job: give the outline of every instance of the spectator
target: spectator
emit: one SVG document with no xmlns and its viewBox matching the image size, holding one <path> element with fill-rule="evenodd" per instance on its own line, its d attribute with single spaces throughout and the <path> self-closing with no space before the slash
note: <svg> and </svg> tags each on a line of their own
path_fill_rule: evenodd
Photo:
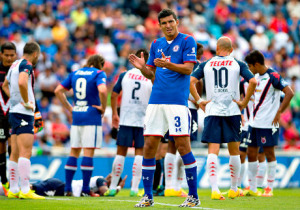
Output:
<svg viewBox="0 0 300 210">
<path fill-rule="evenodd" d="M 259 5 L 260 10 L 263 15 L 267 18 L 267 22 L 269 23 L 273 14 L 274 14 L 274 7 L 270 2 L 270 0 L 263 0 L 262 4 Z"/>
<path fill-rule="evenodd" d="M 277 13 L 276 11 L 276 16 L 272 18 L 271 23 L 270 21 L 270 26 L 269 26 L 273 31 L 277 33 L 278 32 L 283 32 L 288 33 L 288 27 L 287 22 L 283 14 L 283 13 L 278 11 Z"/>
<path fill-rule="evenodd" d="M 3 20 L 3 24 L 4 25 L 0 26 L 0 35 L 1 37 L 5 37 L 7 40 L 17 29 L 14 23 L 11 23 L 10 19 L 8 18 L 10 17 L 4 17 Z"/>
<path fill-rule="evenodd" d="M 106 60 L 113 63 L 117 62 L 117 58 L 118 59 L 115 47 L 111 42 L 110 39 L 110 37 L 106 35 L 106 36 L 103 37 L 103 41 L 99 43 L 96 47 L 96 51 L 97 53 L 102 55 L 105 59 Z"/>
<path fill-rule="evenodd" d="M 269 49 L 268 48 L 270 42 L 268 38 L 264 33 L 264 27 L 262 26 L 257 26 L 256 29 L 256 34 L 255 34 L 251 37 L 250 41 L 254 50 L 258 50 L 264 52 L 265 52 Z"/>
<path fill-rule="evenodd" d="M 34 31 L 34 39 L 39 42 L 42 42 L 46 40 L 52 40 L 52 33 L 51 29 L 48 24 L 47 21 L 43 20 L 44 21 L 39 22 L 37 27 Z"/>
<path fill-rule="evenodd" d="M 13 39 L 12 41 L 15 45 L 17 50 L 17 54 L 18 58 L 21 58 L 23 54 L 23 49 L 26 43 L 22 40 L 21 33 L 17 32 L 16 31 L 13 35 Z"/>
<path fill-rule="evenodd" d="M 63 23 L 59 21 L 55 21 L 54 25 L 52 29 L 52 33 L 53 41 L 58 44 L 62 42 L 66 41 L 69 36 L 67 28 L 65 27 Z"/>
<path fill-rule="evenodd" d="M 71 12 L 71 19 L 75 22 L 76 26 L 80 27 L 84 25 L 88 21 L 88 17 L 86 13 L 85 13 L 83 9 L 83 5 L 80 4 L 76 9 Z"/>
<path fill-rule="evenodd" d="M 50 99 L 54 96 L 54 90 L 58 84 L 57 78 L 56 77 L 53 73 L 50 68 L 46 68 L 45 72 L 42 72 L 38 77 L 38 84 L 41 91 L 44 97 L 46 97 Z"/>
<path fill-rule="evenodd" d="M 286 7 L 290 17 L 294 16 L 298 18 L 299 20 L 300 18 L 300 2 L 297 0 L 291 0 L 287 2 Z"/>
</svg>

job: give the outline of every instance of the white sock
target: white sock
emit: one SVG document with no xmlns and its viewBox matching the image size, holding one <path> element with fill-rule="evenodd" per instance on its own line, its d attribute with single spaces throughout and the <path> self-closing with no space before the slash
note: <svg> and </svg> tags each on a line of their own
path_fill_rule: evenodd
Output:
<svg viewBox="0 0 300 210">
<path fill-rule="evenodd" d="M 253 190 L 251 191 L 256 192 L 257 190 L 257 186 L 256 177 L 258 169 L 258 162 L 256 161 L 254 162 L 248 162 L 248 174 L 250 190 Z"/>
<path fill-rule="evenodd" d="M 181 189 L 182 183 L 185 175 L 184 164 L 182 159 L 179 153 L 177 153 L 176 156 L 175 167 L 176 165 L 177 171 L 176 170 L 174 171 L 178 173 L 175 173 L 175 180 L 174 178 L 175 182 L 173 188 L 177 191 Z"/>
<path fill-rule="evenodd" d="M 209 176 L 209 181 L 213 192 L 214 191 L 220 192 L 218 187 L 217 180 L 217 176 L 218 156 L 215 154 L 208 154 L 207 161 L 207 169 Z"/>
<path fill-rule="evenodd" d="M 117 185 L 121 176 L 122 172 L 123 172 L 125 157 L 120 155 L 116 155 L 115 159 L 114 159 L 112 171 L 112 176 L 111 183 L 109 189 L 114 190 L 118 189 L 117 188 Z"/>
<path fill-rule="evenodd" d="M 30 189 L 30 184 L 29 186 L 30 180 L 30 171 L 31 163 L 29 159 L 22 157 L 21 156 L 18 160 L 18 166 L 20 181 L 21 190 L 24 194 L 28 193 Z"/>
<path fill-rule="evenodd" d="M 173 176 L 174 166 L 176 155 L 171 153 L 167 153 L 165 157 L 164 167 L 165 175 L 165 185 L 166 189 L 171 189 L 172 187 L 172 180 Z"/>
<path fill-rule="evenodd" d="M 136 155 L 134 161 L 132 171 L 132 183 L 131 190 L 137 192 L 138 192 L 138 189 L 142 174 L 142 164 L 143 156 L 139 155 Z"/>
<path fill-rule="evenodd" d="M 241 163 L 240 175 L 239 176 L 238 183 L 238 187 L 241 187 L 242 186 L 242 182 L 244 178 L 245 168 L 245 163 Z"/>
<path fill-rule="evenodd" d="M 236 193 L 237 189 L 238 179 L 240 175 L 241 163 L 240 159 L 240 155 L 236 155 L 234 156 L 230 156 L 229 163 L 230 170 L 231 176 L 231 189 L 235 191 Z"/>
<path fill-rule="evenodd" d="M 275 160 L 276 161 L 268 162 L 268 177 L 267 179 L 268 187 L 272 189 L 273 191 L 273 186 L 275 178 L 276 171 L 277 161 Z"/>
<path fill-rule="evenodd" d="M 9 188 L 12 193 L 18 193 L 19 191 L 19 178 L 18 167 L 18 163 L 17 163 L 13 161 L 9 160 L 8 163 L 9 179 Z"/>
<path fill-rule="evenodd" d="M 256 178 L 257 178 L 257 187 L 262 188 L 263 188 L 263 184 L 265 177 L 267 165 L 266 161 L 262 162 L 259 162 L 258 170 Z"/>
</svg>

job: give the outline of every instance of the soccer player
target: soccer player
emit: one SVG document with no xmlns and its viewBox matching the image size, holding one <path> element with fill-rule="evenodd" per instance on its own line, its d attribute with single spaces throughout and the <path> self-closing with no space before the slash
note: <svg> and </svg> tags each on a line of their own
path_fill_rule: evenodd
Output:
<svg viewBox="0 0 300 210">
<path fill-rule="evenodd" d="M 8 101 L 9 103 L 9 98 L 1 88 L 0 93 L 0 107 L 1 105 L 0 114 L 0 174 L 3 190 L 6 196 L 7 196 L 9 188 L 9 184 L 6 175 L 6 141 L 8 141 L 8 152 L 10 155 L 10 132 L 9 134 L 10 127 L 8 117 L 9 106 Z M 0 62 L 0 79 L 1 87 L 3 83 L 10 67 L 17 57 L 15 45 L 11 42 L 5 42 L 1 47 L 1 58 L 2 62 Z"/>
<path fill-rule="evenodd" d="M 253 75 L 249 70 L 246 64 L 237 60 L 230 56 L 233 49 L 231 40 L 227 37 L 220 37 L 217 42 L 216 56 L 209 60 L 200 64 L 199 68 L 192 74 L 190 88 L 192 94 L 202 110 L 206 113 L 202 138 L 202 143 L 208 143 L 207 169 L 209 174 L 209 179 L 212 189 L 211 199 L 221 200 L 225 199 L 220 192 L 217 183 L 217 168 L 218 156 L 221 143 L 228 143 L 228 148 L 230 156 L 229 162 L 231 177 L 231 188 L 228 193 L 228 197 L 233 198 L 239 196 L 237 185 L 241 165 L 239 151 L 241 128 L 241 110 L 245 108 L 254 92 L 256 84 L 256 81 Z M 199 79 L 204 77 L 207 96 L 207 101 L 201 99 L 196 90 L 194 85 Z M 239 88 L 240 74 L 249 84 L 244 100 L 240 101 L 240 92 Z"/>
<path fill-rule="evenodd" d="M 294 94 L 291 88 L 275 70 L 266 66 L 265 63 L 263 54 L 256 50 L 248 54 L 245 58 L 245 60 L 248 64 L 252 72 L 256 74 L 256 78 L 258 82 L 255 92 L 255 97 L 254 108 L 250 118 L 251 119 L 249 128 L 250 136 L 248 144 L 248 174 L 250 190 L 243 194 L 247 194 L 255 196 L 259 195 L 257 188 L 257 179 L 256 181 L 257 167 L 258 147 L 263 147 L 267 160 L 268 169 L 267 182 L 268 185 L 263 194 L 263 195 L 268 197 L 273 196 L 273 185 L 275 177 L 276 167 L 277 163 L 274 149 L 278 142 L 279 125 L 280 115 L 288 106 Z M 280 102 L 280 96 L 282 90 L 285 95 L 281 105 Z"/>
<path fill-rule="evenodd" d="M 187 197 L 187 193 L 181 188 L 184 177 L 184 165 L 180 156 L 178 153 L 176 155 L 176 149 L 174 139 L 171 137 L 169 140 L 168 148 L 168 152 L 165 158 L 165 165 L 166 179 L 165 177 L 166 183 L 165 196 Z M 196 102 L 190 93 L 188 102 L 188 106 L 191 113 L 191 118 L 190 141 L 196 141 L 198 133 L 198 119 L 197 106 Z M 194 66 L 193 71 L 197 69 L 200 64 L 200 60 L 203 53 L 203 45 L 197 42 L 197 55 L 196 53 L 197 62 Z M 202 95 L 203 82 L 201 79 L 196 85 L 197 91 L 200 96 Z"/>
<path fill-rule="evenodd" d="M 135 157 L 132 170 L 132 184 L 130 194 L 130 196 L 134 197 L 138 195 L 138 188 L 142 174 L 142 159 L 144 142 L 143 131 L 143 124 L 146 110 L 152 88 L 152 81 L 144 77 L 139 69 L 134 68 L 126 72 L 121 73 L 118 80 L 113 89 L 111 97 L 112 113 L 112 120 L 118 124 L 119 124 L 119 129 L 117 137 L 117 154 L 114 160 L 112 170 L 112 180 L 107 196 L 115 196 L 118 182 L 123 171 L 125 159 L 127 153 L 128 147 L 135 147 Z M 148 59 L 149 54 L 145 49 L 140 49 L 134 54 L 140 58 L 142 52 L 146 62 Z M 117 98 L 122 90 L 122 98 L 120 114 L 120 119 L 117 110 Z"/>
<path fill-rule="evenodd" d="M 81 168 L 83 180 L 83 184 L 81 196 L 99 196 L 98 194 L 94 194 L 90 189 L 89 185 L 91 176 L 93 171 L 93 162 L 94 150 L 101 147 L 103 133 L 102 132 L 102 122 L 101 118 L 105 111 L 107 99 L 106 76 L 104 71 L 100 70 L 104 64 L 104 58 L 98 55 L 92 55 L 87 61 L 86 66 L 69 74 L 68 78 L 65 80 L 56 88 L 55 93 L 58 98 L 66 109 L 72 114 L 72 119 L 73 119 L 70 133 L 71 137 L 71 149 L 69 157 L 65 166 L 65 173 L 66 179 L 65 192 L 67 196 L 71 196 L 72 189 L 71 184 L 75 173 L 77 169 L 77 160 L 80 154 L 82 147 L 83 149 L 83 156 L 81 164 Z M 74 92 L 74 102 L 75 106 L 73 108 L 66 99 L 65 92 L 72 88 Z"/>
<path fill-rule="evenodd" d="M 195 158 L 191 151 L 190 140 L 189 136 L 190 132 L 190 114 L 187 105 L 189 93 L 189 85 L 190 75 L 196 62 L 196 45 L 195 41 L 192 37 L 178 32 L 178 26 L 179 22 L 174 12 L 169 9 L 164 9 L 159 13 L 158 18 L 160 28 L 165 36 L 153 41 L 150 50 L 150 55 L 146 65 L 143 54 L 140 58 L 132 54 L 129 57 L 130 62 L 144 74 L 145 78 L 154 79 L 152 91 L 146 113 L 144 126 L 145 146 L 144 144 L 142 177 L 144 186 L 145 195 L 135 207 L 148 207 L 154 205 L 152 191 L 153 177 L 155 169 L 155 156 L 160 140 L 169 129 L 170 136 L 174 136 L 175 144 L 184 162 L 187 180 L 189 188 L 189 195 L 180 207 L 192 207 L 200 204 L 197 192 L 197 170 Z"/>
<path fill-rule="evenodd" d="M 8 198 L 35 199 L 44 199 L 44 197 L 37 195 L 31 190 L 29 185 L 30 177 L 30 168 L 31 164 L 30 160 L 32 148 L 34 140 L 34 111 L 36 105 L 33 90 L 34 81 L 33 66 L 37 63 L 40 52 L 40 46 L 35 42 L 27 42 L 23 49 L 24 56 L 20 59 L 15 61 L 11 66 L 3 85 L 3 90 L 5 91 L 6 95 L 10 97 L 10 106 L 9 121 L 12 128 L 11 143 L 11 154 L 8 168 L 10 173 L 10 188 L 8 194 Z M 19 178 L 20 182 L 21 192 L 19 189 Z"/>
</svg>

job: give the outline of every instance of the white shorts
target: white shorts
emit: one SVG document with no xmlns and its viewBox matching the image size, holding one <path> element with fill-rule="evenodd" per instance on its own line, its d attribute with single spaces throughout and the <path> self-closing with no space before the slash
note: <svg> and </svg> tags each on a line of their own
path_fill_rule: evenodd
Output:
<svg viewBox="0 0 300 210">
<path fill-rule="evenodd" d="M 102 126 L 91 125 L 85 126 L 79 126 L 73 125 L 72 124 L 70 133 L 71 141 L 71 148 L 100 148 L 102 144 L 103 135 L 102 130 Z"/>
<path fill-rule="evenodd" d="M 181 105 L 175 105 L 153 104 L 149 104 L 147 108 L 144 123 L 144 136 L 162 136 L 162 138 L 169 129 L 169 136 L 189 136 L 190 132 L 191 122 L 191 116 L 188 107 Z"/>
</svg>

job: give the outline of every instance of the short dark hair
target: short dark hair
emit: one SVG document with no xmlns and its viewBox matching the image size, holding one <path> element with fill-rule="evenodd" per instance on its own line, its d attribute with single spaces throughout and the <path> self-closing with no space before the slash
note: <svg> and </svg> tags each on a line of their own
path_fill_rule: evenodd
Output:
<svg viewBox="0 0 300 210">
<path fill-rule="evenodd" d="M 258 64 L 264 65 L 265 63 L 264 55 L 259 51 L 258 50 L 255 50 L 251 51 L 245 58 L 245 60 L 249 66 L 249 64 L 254 65 L 256 64 L 254 63 L 260 63 Z"/>
<path fill-rule="evenodd" d="M 93 66 L 94 68 L 101 69 L 103 68 L 105 61 L 105 60 L 102 56 L 98 55 L 93 55 L 88 58 L 86 66 L 88 67 Z"/>
<path fill-rule="evenodd" d="M 1 53 L 4 53 L 4 50 L 14 50 L 16 53 L 16 47 L 14 43 L 10 42 L 5 42 L 5 43 L 1 45 Z"/>
<path fill-rule="evenodd" d="M 158 20 L 160 24 L 160 19 L 163 18 L 167 17 L 171 15 L 172 15 L 175 20 L 177 20 L 177 17 L 173 10 L 172 10 L 168 8 L 166 9 L 164 9 L 160 11 L 158 15 Z"/>
<path fill-rule="evenodd" d="M 202 56 L 203 54 L 203 45 L 197 42 L 197 55 L 198 55 Z"/>
<path fill-rule="evenodd" d="M 29 42 L 27 42 L 24 47 L 23 52 L 23 54 L 31 55 L 32 54 L 35 52 L 40 52 L 40 47 L 38 43 L 33 41 Z"/>
<path fill-rule="evenodd" d="M 149 57 L 149 54 L 147 50 L 145 49 L 139 49 L 135 54 L 136 56 L 140 58 L 141 56 L 141 52 L 143 52 L 145 61 L 146 63 Z"/>
</svg>

